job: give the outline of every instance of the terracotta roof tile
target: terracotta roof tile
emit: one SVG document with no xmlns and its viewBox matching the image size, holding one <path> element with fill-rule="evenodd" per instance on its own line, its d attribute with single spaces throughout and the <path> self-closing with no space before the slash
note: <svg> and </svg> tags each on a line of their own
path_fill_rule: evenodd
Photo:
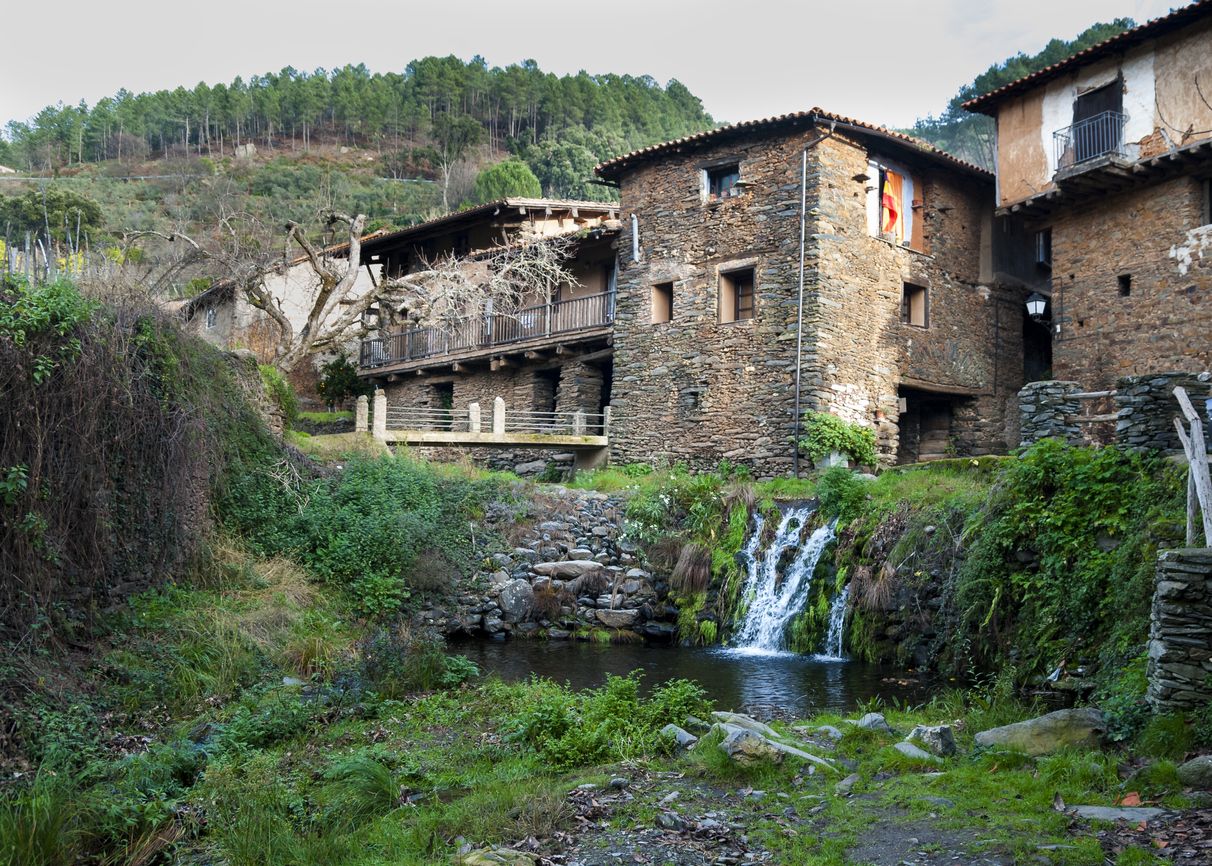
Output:
<svg viewBox="0 0 1212 866">
<path fill-rule="evenodd" d="M 961 159 L 926 142 L 888 128 L 816 108 L 807 111 L 795 112 L 731 124 L 636 150 L 597 165 L 594 172 L 603 177 L 616 175 L 626 168 L 662 153 L 687 145 L 701 143 L 738 132 L 792 124 L 798 121 L 825 121 L 847 126 L 860 133 L 882 138 L 962 170 L 984 176 L 991 176 L 988 171 L 974 164 Z"/>
</svg>

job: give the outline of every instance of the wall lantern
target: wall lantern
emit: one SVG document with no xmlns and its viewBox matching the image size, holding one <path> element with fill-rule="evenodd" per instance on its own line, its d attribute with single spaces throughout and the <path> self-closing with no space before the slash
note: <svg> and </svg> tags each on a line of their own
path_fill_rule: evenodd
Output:
<svg viewBox="0 0 1212 866">
<path fill-rule="evenodd" d="M 1047 298 L 1038 292 L 1034 292 L 1026 299 L 1026 306 L 1029 316 L 1035 321 L 1042 321 L 1047 305 Z"/>
</svg>

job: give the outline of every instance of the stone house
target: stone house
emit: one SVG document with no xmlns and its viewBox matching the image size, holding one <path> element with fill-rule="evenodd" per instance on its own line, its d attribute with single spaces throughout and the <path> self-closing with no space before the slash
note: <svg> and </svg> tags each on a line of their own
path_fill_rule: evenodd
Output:
<svg viewBox="0 0 1212 866">
<path fill-rule="evenodd" d="M 992 284 L 992 175 L 921 142 L 877 126 L 817 109 L 718 128 L 628 154 L 598 166 L 597 173 L 620 187 L 622 224 L 614 334 L 611 457 L 622 462 L 660 458 L 704 468 L 725 459 L 749 465 L 758 475 L 786 474 L 795 466 L 796 382 L 800 381 L 799 408 L 822 410 L 876 429 L 882 461 L 905 462 L 954 454 L 1003 452 L 1017 444 L 1015 394 L 1023 383 L 1022 328 L 1025 292 Z"/>
<path fill-rule="evenodd" d="M 465 259 L 468 267 L 477 267 L 477 255 L 525 237 L 573 237 L 566 267 L 575 278 L 549 298 L 524 299 L 519 309 L 486 312 L 452 329 L 410 326 L 391 321 L 386 310 L 378 336 L 362 342 L 359 373 L 382 387 L 395 411 L 411 411 L 417 424 L 466 430 L 468 404 L 482 404 L 487 412 L 499 396 L 512 408 L 544 413 L 584 412 L 600 416 L 609 399 L 614 302 L 615 244 L 618 232 L 617 204 L 512 198 L 451 214 L 367 241 L 362 248 L 363 264 L 398 276 L 423 269 L 438 256 L 451 255 Z M 513 465 L 515 455 L 498 451 L 477 453 L 497 465 Z M 522 463 L 534 463 L 536 454 L 517 456 Z"/>
<path fill-rule="evenodd" d="M 1051 357 L 1048 364 L 1038 365 L 1032 379 L 1053 378 L 1076 381 L 1089 390 L 1110 389 L 1118 379 L 1167 371 L 1192 373 L 1212 368 L 1212 213 L 1208 180 L 1212 168 L 1212 2 L 1202 0 L 1112 38 L 965 104 L 967 109 L 994 117 L 997 125 L 996 212 L 1000 226 L 999 278 L 1037 291 L 1048 304 L 1041 325 L 1028 325 L 1027 350 Z"/>
</svg>

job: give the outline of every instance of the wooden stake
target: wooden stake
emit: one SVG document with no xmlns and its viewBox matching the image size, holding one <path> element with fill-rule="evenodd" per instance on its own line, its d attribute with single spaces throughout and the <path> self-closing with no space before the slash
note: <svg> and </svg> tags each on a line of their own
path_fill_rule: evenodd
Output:
<svg viewBox="0 0 1212 866">
<path fill-rule="evenodd" d="M 1184 388 L 1178 386 L 1173 392 L 1181 407 L 1183 414 L 1190 425 L 1189 433 L 1183 429 L 1183 424 L 1178 418 L 1174 419 L 1189 465 L 1188 502 L 1188 543 L 1194 544 L 1194 513 L 1196 506 L 1192 499 L 1192 492 L 1202 514 L 1202 527 L 1204 532 L 1205 546 L 1212 547 L 1212 484 L 1203 432 L 1203 422 L 1195 410 Z"/>
</svg>

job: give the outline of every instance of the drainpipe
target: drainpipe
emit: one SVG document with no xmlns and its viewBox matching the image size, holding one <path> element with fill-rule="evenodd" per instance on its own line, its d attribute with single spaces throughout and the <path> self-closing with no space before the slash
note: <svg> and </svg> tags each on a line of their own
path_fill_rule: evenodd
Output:
<svg viewBox="0 0 1212 866">
<path fill-rule="evenodd" d="M 633 212 L 631 215 L 632 254 L 633 262 L 639 262 L 641 258 L 639 235 L 639 227 L 638 216 Z"/>
<path fill-rule="evenodd" d="M 807 155 L 809 150 L 834 135 L 836 123 L 831 121 L 828 133 L 818 136 L 805 144 L 802 150 L 799 273 L 797 323 L 794 417 L 793 428 L 793 473 L 796 478 L 800 477 L 799 440 L 801 425 L 801 395 L 803 327 L 806 241 L 806 209 Z M 812 122 L 816 122 L 815 115 Z"/>
</svg>

